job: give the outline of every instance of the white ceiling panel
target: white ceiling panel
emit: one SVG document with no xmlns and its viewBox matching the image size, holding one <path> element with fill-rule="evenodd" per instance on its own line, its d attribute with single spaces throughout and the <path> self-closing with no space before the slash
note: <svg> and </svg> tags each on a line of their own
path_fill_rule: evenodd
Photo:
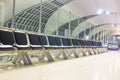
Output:
<svg viewBox="0 0 120 80">
<path fill-rule="evenodd" d="M 96 14 L 98 10 L 108 11 L 112 14 L 108 15 L 104 14 L 105 15 L 97 16 L 88 20 L 90 22 L 96 25 L 104 24 L 106 23 L 110 23 L 119 24 L 120 22 L 120 0 L 75 0 L 70 3 L 64 6 L 63 8 L 69 11 L 70 11 L 75 14 L 80 16 L 81 17 L 91 15 Z M 112 28 L 111 30 L 110 26 L 112 25 L 108 25 L 105 27 L 108 31 L 112 31 L 114 32 L 120 30 L 120 29 L 117 29 L 120 27 Z"/>
</svg>

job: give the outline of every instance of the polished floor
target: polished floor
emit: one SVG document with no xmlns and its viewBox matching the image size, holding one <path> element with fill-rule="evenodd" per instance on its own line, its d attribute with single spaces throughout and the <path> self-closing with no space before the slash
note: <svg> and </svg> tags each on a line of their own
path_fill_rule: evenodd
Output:
<svg viewBox="0 0 120 80">
<path fill-rule="evenodd" d="M 91 56 L 85 57 L 73 59 L 71 59 L 63 61 L 56 62 L 40 65 L 26 67 L 18 69 L 11 70 L 7 71 L 0 72 L 0 80 L 120 80 L 120 52 L 118 51 L 110 51 L 107 53 Z"/>
</svg>

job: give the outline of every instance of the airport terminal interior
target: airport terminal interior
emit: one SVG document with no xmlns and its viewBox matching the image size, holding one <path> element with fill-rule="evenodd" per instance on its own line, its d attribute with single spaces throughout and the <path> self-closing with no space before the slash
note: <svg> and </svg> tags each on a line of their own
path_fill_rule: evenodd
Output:
<svg viewBox="0 0 120 80">
<path fill-rule="evenodd" d="M 0 80 L 120 80 L 120 51 L 119 49 L 120 45 L 120 0 L 0 0 Z"/>
</svg>

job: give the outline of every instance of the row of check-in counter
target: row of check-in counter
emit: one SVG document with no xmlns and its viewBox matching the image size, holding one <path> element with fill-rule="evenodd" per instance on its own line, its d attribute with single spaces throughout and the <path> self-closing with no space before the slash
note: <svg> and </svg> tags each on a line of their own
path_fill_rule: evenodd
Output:
<svg viewBox="0 0 120 80">
<path fill-rule="evenodd" d="M 103 47 L 101 42 L 92 41 L 84 40 L 73 38 L 58 36 L 54 36 L 46 35 L 38 33 L 34 33 L 22 31 L 18 30 L 0 29 L 0 55 L 9 54 L 9 55 L 13 55 L 9 60 L 14 64 L 24 63 L 22 64 L 27 65 L 33 64 L 32 57 L 36 57 L 39 59 L 37 60 L 42 60 L 46 59 L 50 62 L 54 61 L 59 58 L 68 59 L 72 56 L 76 58 L 81 56 L 85 56 L 99 54 L 107 52 L 107 48 Z M 15 57 L 14 55 L 15 53 Z"/>
</svg>

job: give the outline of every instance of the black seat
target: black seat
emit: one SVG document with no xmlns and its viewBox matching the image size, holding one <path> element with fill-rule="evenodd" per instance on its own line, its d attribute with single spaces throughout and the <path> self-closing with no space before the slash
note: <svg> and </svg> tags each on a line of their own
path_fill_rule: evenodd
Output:
<svg viewBox="0 0 120 80">
<path fill-rule="evenodd" d="M 102 47 L 102 43 L 100 42 L 99 41 L 99 46 Z"/>
<path fill-rule="evenodd" d="M 88 41 L 84 40 L 84 46 L 85 48 L 89 48 L 89 46 Z"/>
<path fill-rule="evenodd" d="M 90 41 L 86 41 L 86 46 L 89 47 L 90 47 Z"/>
<path fill-rule="evenodd" d="M 57 46 L 59 47 L 62 46 L 61 38 L 59 37 L 55 37 L 55 41 Z"/>
<path fill-rule="evenodd" d="M 69 44 L 68 46 L 67 38 L 61 38 L 63 46 L 62 48 L 68 48 Z"/>
<path fill-rule="evenodd" d="M 47 49 L 48 44 L 47 39 L 45 35 L 39 35 L 39 40 L 40 44 L 42 47 Z"/>
<path fill-rule="evenodd" d="M 55 37 L 51 36 L 46 36 L 48 37 L 48 41 L 50 46 L 56 46 L 56 44 Z"/>
<path fill-rule="evenodd" d="M 93 45 L 95 48 L 96 46 L 96 42 L 94 40 Z"/>
<path fill-rule="evenodd" d="M 76 44 L 79 48 L 80 46 L 79 39 L 76 39 Z"/>
<path fill-rule="evenodd" d="M 83 49 L 86 45 L 84 40 L 81 40 L 81 46 Z"/>
<path fill-rule="evenodd" d="M 73 44 L 72 39 L 68 38 L 61 38 L 62 42 L 64 48 L 73 48 L 74 47 Z"/>
<path fill-rule="evenodd" d="M 39 37 L 39 35 L 35 34 L 28 34 L 30 45 L 32 49 L 40 49 L 41 47 Z"/>
<path fill-rule="evenodd" d="M 74 47 L 71 39 L 70 38 L 66 38 L 67 42 L 68 49 L 69 48 L 73 48 Z"/>
<path fill-rule="evenodd" d="M 57 43 L 56 45 L 55 37 L 53 36 L 47 36 L 49 45 L 48 49 L 49 48 L 55 48 L 53 49 L 57 48 Z"/>
<path fill-rule="evenodd" d="M 16 43 L 16 48 L 17 46 L 18 50 L 23 50 L 30 49 L 30 45 L 29 47 L 28 42 L 26 34 L 21 32 L 14 32 L 15 39 Z"/>
<path fill-rule="evenodd" d="M 76 47 L 77 43 L 76 44 L 76 39 L 72 39 L 73 46 Z"/>
<path fill-rule="evenodd" d="M 62 42 L 60 37 L 56 37 L 54 38 L 56 43 L 56 47 L 57 49 L 61 49 L 62 47 Z"/>
<path fill-rule="evenodd" d="M 13 47 L 15 42 L 14 40 L 14 36 L 12 31 L 10 31 L 0 30 L 0 50 L 2 51 L 6 50 L 4 51 L 13 50 L 15 49 Z"/>
<path fill-rule="evenodd" d="M 95 41 L 92 41 L 91 44 L 93 48 L 96 46 L 95 43 Z"/>
<path fill-rule="evenodd" d="M 77 48 L 78 47 L 80 47 L 80 44 L 78 39 L 72 39 L 73 46 Z"/>
<path fill-rule="evenodd" d="M 102 43 L 100 42 L 96 42 L 96 46 L 97 48 L 101 48 L 102 47 Z"/>
<path fill-rule="evenodd" d="M 79 40 L 79 46 L 82 47 L 83 45 L 82 40 Z"/>
<path fill-rule="evenodd" d="M 90 47 L 93 47 L 92 41 L 89 41 Z"/>
</svg>

